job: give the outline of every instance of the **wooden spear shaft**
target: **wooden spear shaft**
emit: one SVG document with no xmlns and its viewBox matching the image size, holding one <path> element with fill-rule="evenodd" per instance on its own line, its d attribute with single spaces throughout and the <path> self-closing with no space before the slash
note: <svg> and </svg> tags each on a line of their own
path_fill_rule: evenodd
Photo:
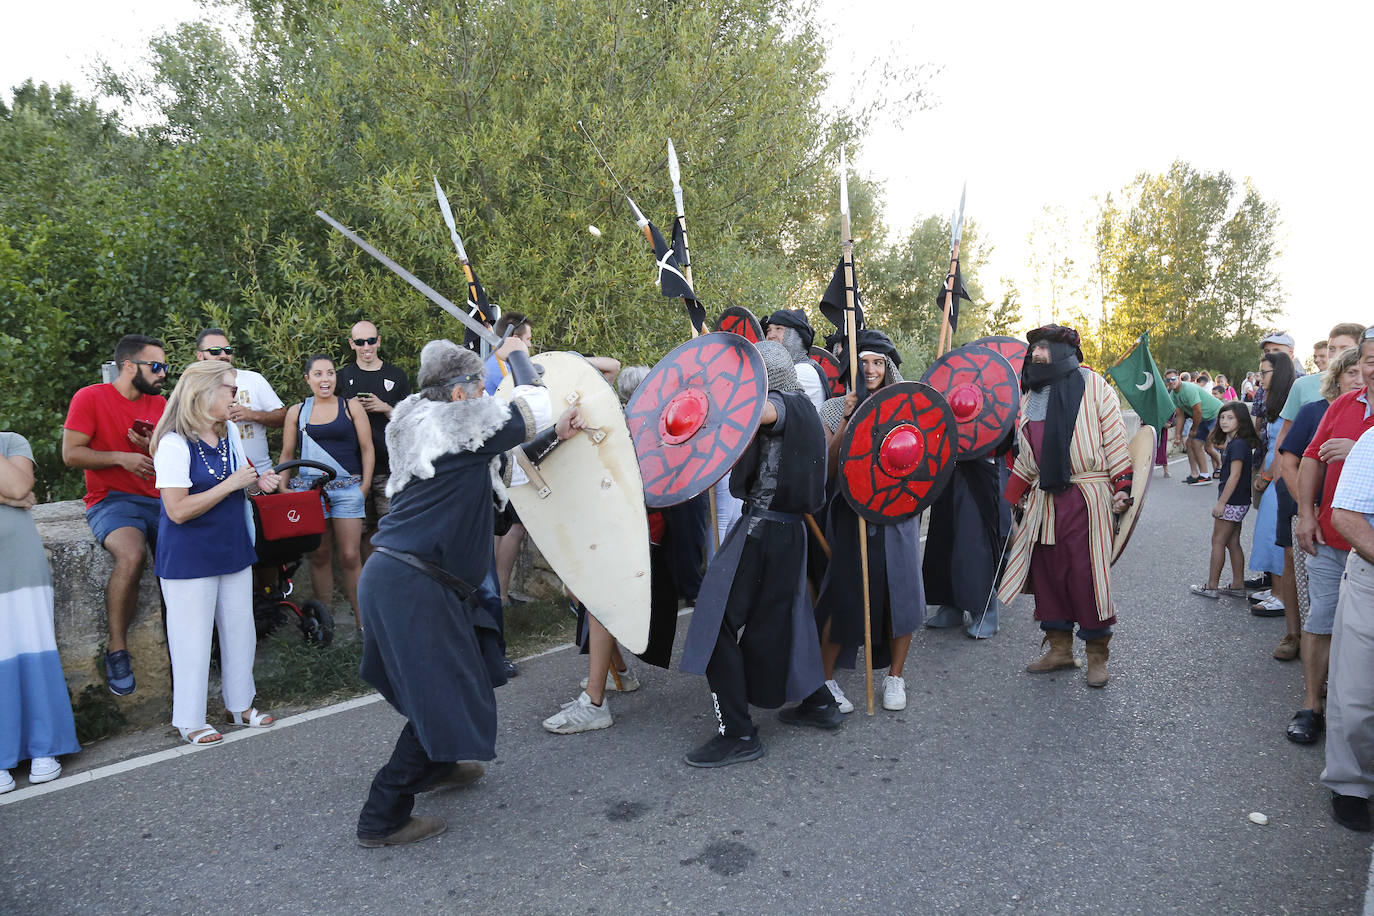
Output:
<svg viewBox="0 0 1374 916">
<path fill-rule="evenodd" d="M 950 326 L 950 318 L 953 308 L 955 292 L 955 274 L 960 248 L 960 242 L 955 242 L 951 251 L 950 265 L 945 285 L 946 294 L 943 309 L 942 323 L 937 350 L 937 358 L 944 355 L 952 346 L 952 330 Z"/>
<path fill-rule="evenodd" d="M 846 303 L 846 328 L 850 369 L 851 390 L 857 392 L 860 383 L 855 300 L 854 292 L 855 286 L 848 206 L 841 210 L 841 227 Z M 867 700 L 867 713 L 870 717 L 875 714 L 872 654 L 871 600 L 868 567 L 867 523 L 863 516 L 858 516 L 863 606 L 865 677 Z"/>
</svg>

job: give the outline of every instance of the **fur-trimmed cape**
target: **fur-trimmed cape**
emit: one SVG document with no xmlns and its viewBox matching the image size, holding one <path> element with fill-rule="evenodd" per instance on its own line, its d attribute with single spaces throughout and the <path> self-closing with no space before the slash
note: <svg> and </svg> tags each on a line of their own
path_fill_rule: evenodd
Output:
<svg viewBox="0 0 1374 916">
<path fill-rule="evenodd" d="M 412 481 L 432 478 L 435 472 L 434 462 L 445 455 L 474 451 L 511 420 L 511 407 L 517 408 L 524 416 L 531 436 L 535 427 L 531 410 L 519 398 L 509 404 L 496 398 L 484 397 L 448 402 L 431 401 L 417 394 L 408 397 L 396 405 L 386 429 L 387 446 L 390 457 L 390 478 L 385 489 L 390 499 Z M 506 488 L 501 476 L 499 456 L 491 461 L 491 478 L 498 505 L 505 506 Z"/>
</svg>

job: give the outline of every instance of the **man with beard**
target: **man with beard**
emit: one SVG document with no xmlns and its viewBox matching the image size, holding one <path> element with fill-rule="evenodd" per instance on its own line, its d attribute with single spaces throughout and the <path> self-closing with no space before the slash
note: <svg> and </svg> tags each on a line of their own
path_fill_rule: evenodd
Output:
<svg viewBox="0 0 1374 916">
<path fill-rule="evenodd" d="M 809 358 L 809 351 L 814 341 L 815 333 L 803 310 L 799 309 L 777 310 L 763 322 L 766 339 L 781 344 L 793 360 L 798 382 L 802 390 L 818 409 L 826 399 L 825 382 L 819 366 Z"/>
<path fill-rule="evenodd" d="M 76 392 L 69 407 L 62 439 L 62 459 L 68 467 L 84 469 L 86 517 L 95 539 L 111 554 L 115 562 L 106 587 L 108 635 L 104 666 L 110 692 L 122 696 L 135 692 L 135 680 L 125 639 L 136 607 L 146 547 L 155 546 L 160 514 L 159 491 L 153 486 L 154 468 L 149 453 L 149 437 L 167 405 L 161 393 L 168 371 L 162 340 L 133 333 L 118 340 L 113 356 L 119 374 L 113 383 L 90 385 Z"/>
<path fill-rule="evenodd" d="M 1110 588 L 1110 563 L 1113 535 L 1113 516 L 1127 508 L 1133 472 L 1118 399 L 1102 377 L 1083 367 L 1078 333 L 1072 328 L 1049 325 L 1030 332 L 1028 356 L 1022 370 L 1023 397 L 1018 428 L 1019 450 L 1006 491 L 1007 499 L 1025 513 L 1008 552 L 1007 568 L 997 597 L 1007 603 L 1023 590 L 1035 595 L 1035 614 L 1049 648 L 1043 657 L 1027 666 L 1028 673 L 1044 673 L 1076 666 L 1072 648 L 1074 625 L 1086 645 L 1088 686 L 1103 687 L 1108 682 L 1107 662 L 1115 617 Z"/>
<path fill-rule="evenodd" d="M 694 767 L 720 767 L 761 758 L 765 752 L 749 713 L 749 704 L 770 709 L 807 698 L 810 707 L 808 724 L 832 728 L 840 725 L 840 713 L 824 682 L 814 619 L 805 580 L 807 534 L 802 514 L 819 509 L 825 497 L 825 437 L 817 412 L 799 388 L 792 358 L 780 344 L 765 340 L 756 344 L 768 371 L 768 394 L 759 431 L 731 473 L 731 492 L 744 502 L 744 510 L 713 557 L 699 591 L 682 658 L 682 671 L 706 675 L 715 701 L 719 735 L 687 754 L 684 762 Z"/>
</svg>

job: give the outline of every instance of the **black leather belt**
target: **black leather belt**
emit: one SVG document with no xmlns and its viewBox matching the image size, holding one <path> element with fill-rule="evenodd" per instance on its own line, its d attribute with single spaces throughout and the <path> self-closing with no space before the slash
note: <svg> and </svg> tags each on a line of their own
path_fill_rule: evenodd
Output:
<svg viewBox="0 0 1374 916">
<path fill-rule="evenodd" d="M 410 553 L 393 549 L 383 546 L 374 546 L 374 551 L 406 564 L 447 588 L 455 592 L 464 600 L 468 600 L 475 594 L 476 589 L 457 576 L 453 575 L 439 566 Z"/>
</svg>

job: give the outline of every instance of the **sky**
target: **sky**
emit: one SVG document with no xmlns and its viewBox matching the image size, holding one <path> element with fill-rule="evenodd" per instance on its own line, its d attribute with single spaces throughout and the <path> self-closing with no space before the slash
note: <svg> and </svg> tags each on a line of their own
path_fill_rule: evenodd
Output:
<svg viewBox="0 0 1374 916">
<path fill-rule="evenodd" d="M 975 0 L 952 4 L 874 0 L 817 0 L 831 42 L 832 102 L 843 102 L 874 60 L 932 64 L 929 109 L 877 124 L 852 165 L 886 186 L 886 223 L 898 234 L 929 214 L 947 215 L 957 203 L 962 182 L 968 181 L 967 217 L 978 222 L 984 251 L 984 288 L 990 299 L 1001 295 L 1004 278 L 1021 292 L 1025 317 L 1049 319 L 1029 268 L 1027 237 L 1046 206 L 1062 207 L 1072 224 L 1082 224 L 1092 211 L 1092 197 L 1119 190 L 1141 172 L 1162 173 L 1175 159 L 1250 181 L 1281 213 L 1279 270 L 1288 299 L 1281 325 L 1295 336 L 1302 356 L 1339 321 L 1374 323 L 1374 304 L 1366 291 L 1339 288 L 1340 277 L 1358 277 L 1374 206 L 1365 97 L 1374 85 L 1374 59 L 1365 45 L 1374 25 L 1374 4 L 1152 1 L 1147 3 L 992 2 Z M 50 1 L 9 10 L 0 49 L 0 88 L 30 77 L 89 89 L 89 69 L 100 55 L 121 67 L 139 60 L 151 34 L 202 12 L 194 0 Z"/>
</svg>

